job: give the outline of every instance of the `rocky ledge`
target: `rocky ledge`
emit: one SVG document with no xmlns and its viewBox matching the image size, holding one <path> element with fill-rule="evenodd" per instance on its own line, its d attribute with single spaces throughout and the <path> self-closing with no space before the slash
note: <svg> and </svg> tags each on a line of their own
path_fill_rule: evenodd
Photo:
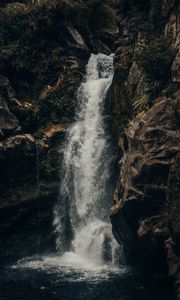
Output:
<svg viewBox="0 0 180 300">
<path fill-rule="evenodd" d="M 153 107 L 146 112 L 139 113 L 129 124 L 127 128 L 124 132 L 124 137 L 119 137 L 119 145 L 123 154 L 120 163 L 120 181 L 114 198 L 115 204 L 110 210 L 110 214 L 113 227 L 113 233 L 118 242 L 125 244 L 130 251 L 137 254 L 142 257 L 150 257 L 157 262 L 166 257 L 169 268 L 169 274 L 175 278 L 175 286 L 179 298 L 180 263 L 180 189 L 180 153 L 179 149 L 180 141 L 180 89 L 171 98 L 161 97 L 157 98 Z"/>
</svg>

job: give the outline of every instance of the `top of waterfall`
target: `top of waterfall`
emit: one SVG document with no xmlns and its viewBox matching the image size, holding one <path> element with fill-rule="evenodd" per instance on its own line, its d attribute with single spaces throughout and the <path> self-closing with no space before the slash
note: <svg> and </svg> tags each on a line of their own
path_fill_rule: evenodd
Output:
<svg viewBox="0 0 180 300">
<path fill-rule="evenodd" d="M 86 78 L 90 79 L 95 80 L 99 78 L 108 78 L 111 73 L 112 75 L 113 71 L 113 60 L 114 54 L 108 55 L 110 56 L 100 53 L 96 55 L 92 53 L 87 66 L 86 72 Z"/>
</svg>

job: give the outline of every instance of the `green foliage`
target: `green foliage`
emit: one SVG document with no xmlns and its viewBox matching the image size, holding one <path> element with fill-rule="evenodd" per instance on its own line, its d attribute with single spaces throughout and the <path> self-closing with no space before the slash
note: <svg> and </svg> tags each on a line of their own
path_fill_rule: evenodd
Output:
<svg viewBox="0 0 180 300">
<path fill-rule="evenodd" d="M 142 36 L 146 37 L 153 36 L 157 37 L 161 35 L 165 25 L 166 20 L 163 17 L 161 10 L 162 10 L 163 0 L 149 0 L 145 1 L 143 0 L 133 1 L 133 5 L 131 0 L 127 0 L 128 7 L 126 8 L 128 12 L 128 23 L 129 31 L 136 34 L 140 32 Z"/>
<path fill-rule="evenodd" d="M 162 38 L 154 38 L 154 39 L 147 41 L 138 47 L 137 48 L 135 54 L 135 60 L 139 66 L 143 68 L 153 79 L 158 80 L 164 79 L 165 81 L 169 77 L 171 73 L 170 70 L 171 66 L 176 54 L 176 50 L 169 48 L 166 40 Z"/>
<path fill-rule="evenodd" d="M 14 6 L 10 5 L 5 8 L 0 8 L 0 46 L 2 46 L 13 42 L 18 40 L 21 37 L 28 26 L 27 13 L 26 7 L 24 5 L 20 5 Z"/>
<path fill-rule="evenodd" d="M 141 109 L 147 105 L 148 105 L 149 97 L 148 95 L 144 95 L 140 98 L 135 100 L 134 101 L 132 105 L 135 110 L 140 108 Z"/>
<path fill-rule="evenodd" d="M 72 0 L 42 0 L 38 3 L 33 5 L 15 4 L 17 3 L 10 4 L 5 7 L 0 7 L 0 60 L 3 73 L 10 78 L 11 82 L 15 82 L 14 88 L 18 78 L 20 82 L 27 80 L 31 87 L 32 93 L 36 91 L 38 95 L 40 89 L 46 84 L 51 84 L 56 80 L 61 71 L 62 65 L 61 57 L 65 54 L 67 46 L 69 48 L 67 41 L 69 37 L 66 30 L 67 22 L 74 23 L 76 28 L 78 29 L 79 19 L 84 20 L 87 24 L 86 16 L 87 8 L 83 5 L 83 1 L 79 0 L 74 3 Z M 83 22 L 82 22 L 83 30 L 84 30 Z"/>
<path fill-rule="evenodd" d="M 116 17 L 115 8 L 120 0 L 107 0 L 103 1 L 97 0 L 41 0 L 37 1 L 23 0 L 21 4 L 13 0 L 7 0 L 2 7 L 0 4 L 0 65 L 3 75 L 8 77 L 13 87 L 16 91 L 17 97 L 21 100 L 27 99 L 32 102 L 34 106 L 38 105 L 40 118 L 44 123 L 48 120 L 56 120 L 65 117 L 73 118 L 74 112 L 77 106 L 75 93 L 82 79 L 78 77 L 83 70 L 85 64 L 88 57 L 89 53 L 85 48 L 78 47 L 76 42 L 69 28 L 69 26 L 77 30 L 84 39 L 89 48 L 96 48 L 97 34 L 102 35 L 113 44 L 113 30 L 116 31 Z M 47 97 L 44 102 L 37 101 L 44 87 L 49 85 L 53 86 L 62 74 L 64 78 L 64 83 L 61 87 Z M 76 57 L 79 70 L 68 69 L 69 65 L 65 63 L 69 57 Z M 7 2 L 13 2 L 5 6 Z M 97 48 L 100 46 L 97 41 Z"/>
<path fill-rule="evenodd" d="M 51 94 L 44 100 L 43 100 L 39 103 L 40 111 L 41 126 L 43 123 L 47 123 L 48 120 L 52 120 L 57 123 L 60 118 L 62 120 L 66 118 L 68 119 L 71 115 L 71 119 L 73 117 L 78 104 L 77 103 L 77 98 L 75 94 L 75 89 L 73 85 L 69 90 L 67 85 L 66 86 L 66 94 L 63 93 L 61 89 L 60 89 L 55 92 Z"/>
<path fill-rule="evenodd" d="M 97 30 L 100 28 L 101 28 L 105 29 L 110 28 L 116 24 L 117 20 L 117 16 L 113 7 L 112 8 L 112 3 L 109 3 L 109 1 L 103 1 L 97 0 L 93 2 L 92 3 L 92 13 L 90 22 L 90 26 L 95 30 Z"/>
</svg>

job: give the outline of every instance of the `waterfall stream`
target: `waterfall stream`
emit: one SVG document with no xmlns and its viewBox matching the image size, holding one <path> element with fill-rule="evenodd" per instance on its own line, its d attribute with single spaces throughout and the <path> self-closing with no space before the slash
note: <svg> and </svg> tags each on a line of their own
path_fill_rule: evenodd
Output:
<svg viewBox="0 0 180 300">
<path fill-rule="evenodd" d="M 112 157 L 108 154 L 109 144 L 104 128 L 103 119 L 102 108 L 106 93 L 111 83 L 113 74 L 113 55 L 108 56 L 103 54 L 92 54 L 87 65 L 85 81 L 81 85 L 78 91 L 77 99 L 80 104 L 80 108 L 77 114 L 77 120 L 70 128 L 67 138 L 67 142 L 64 151 L 63 179 L 61 185 L 59 201 L 55 209 L 55 218 L 54 223 L 56 230 L 57 238 L 56 242 L 57 248 L 62 260 L 70 264 L 74 263 L 81 264 L 90 262 L 96 264 L 102 264 L 105 259 L 112 260 L 112 255 L 114 246 L 114 242 L 112 238 L 108 216 L 108 209 L 111 204 L 108 192 L 106 188 L 110 174 L 109 173 Z"/>
<path fill-rule="evenodd" d="M 108 211 L 110 206 L 116 178 L 117 155 L 115 146 L 111 138 L 109 116 L 105 115 L 104 104 L 107 91 L 113 77 L 113 57 L 100 54 L 90 56 L 87 67 L 86 76 L 78 91 L 77 99 L 79 104 L 76 121 L 69 129 L 64 147 L 59 154 L 63 156 L 63 165 L 60 164 L 60 185 L 59 198 L 54 209 L 54 225 L 56 237 L 57 254 L 48 252 L 40 257 L 36 256 L 23 257 L 14 264 L 6 267 L 0 273 L 0 299 L 10 300 L 14 299 L 39 300 L 95 300 L 145 300 L 159 299 L 167 300 L 172 299 L 172 292 L 169 288 L 167 280 L 149 268 L 133 267 L 122 257 L 123 252 L 112 237 Z M 37 146 L 37 179 L 39 179 L 38 158 L 38 143 Z M 39 180 L 36 191 L 39 192 Z M 114 261 L 116 252 L 118 259 Z"/>
</svg>

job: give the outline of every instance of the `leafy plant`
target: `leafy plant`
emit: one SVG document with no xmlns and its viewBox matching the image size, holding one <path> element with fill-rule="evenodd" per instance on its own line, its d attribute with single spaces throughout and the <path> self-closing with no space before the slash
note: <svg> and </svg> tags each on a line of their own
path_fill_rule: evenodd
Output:
<svg viewBox="0 0 180 300">
<path fill-rule="evenodd" d="M 165 80 L 169 78 L 171 73 L 170 70 L 171 66 L 176 54 L 176 50 L 169 48 L 167 42 L 164 38 L 160 37 L 161 38 L 150 39 L 152 40 L 147 41 L 141 45 L 136 49 L 134 58 L 138 65 L 144 69 L 153 79 L 157 80 L 161 80 L 161 79 Z"/>
<path fill-rule="evenodd" d="M 135 100 L 134 101 L 132 105 L 134 109 L 136 109 L 144 107 L 148 104 L 149 96 L 148 95 L 144 95 L 140 98 Z"/>
</svg>

